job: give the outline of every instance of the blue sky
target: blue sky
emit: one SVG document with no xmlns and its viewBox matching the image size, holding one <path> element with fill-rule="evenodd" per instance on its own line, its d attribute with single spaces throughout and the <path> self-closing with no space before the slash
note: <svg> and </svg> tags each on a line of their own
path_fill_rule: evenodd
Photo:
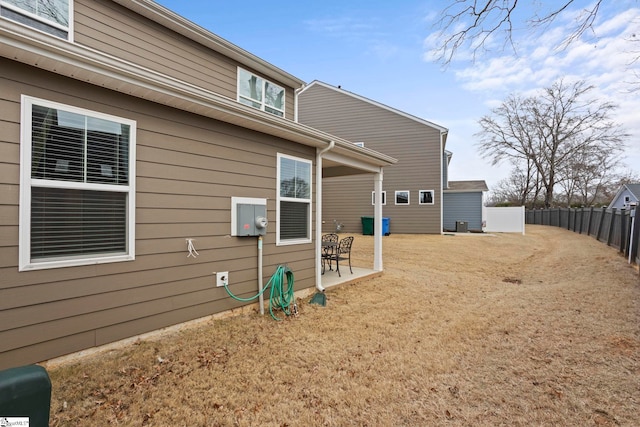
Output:
<svg viewBox="0 0 640 427">
<path fill-rule="evenodd" d="M 640 54 L 640 41 L 632 43 L 627 40 L 637 32 L 640 40 L 640 4 L 635 0 L 604 0 L 593 30 L 563 50 L 554 49 L 574 25 L 572 19 L 590 2 L 580 0 L 550 26 L 537 33 L 532 32 L 523 21 L 514 21 L 514 40 L 518 55 L 495 40 L 488 41 L 491 50 L 471 61 L 469 49 L 462 49 L 452 64 L 445 68 L 433 60 L 432 50 L 437 30 L 435 24 L 443 7 L 451 2 L 440 0 L 405 0 L 398 2 L 372 0 L 282 1 L 246 0 L 242 2 L 191 0 L 159 0 L 160 4 L 261 58 L 307 82 L 319 80 L 449 128 L 447 149 L 453 152 L 450 173 L 450 180 L 485 179 L 490 187 L 509 174 L 510 165 L 493 166 L 481 157 L 475 145 L 478 120 L 512 93 L 530 94 L 537 89 L 550 86 L 557 78 L 584 79 L 597 88 L 591 95 L 620 105 L 614 118 L 630 133 L 626 153 L 628 169 L 640 176 L 640 92 L 629 92 L 629 82 L 640 81 L 640 71 L 633 59 Z M 516 18 L 529 17 L 531 13 L 545 13 L 542 1 L 520 2 Z"/>
</svg>

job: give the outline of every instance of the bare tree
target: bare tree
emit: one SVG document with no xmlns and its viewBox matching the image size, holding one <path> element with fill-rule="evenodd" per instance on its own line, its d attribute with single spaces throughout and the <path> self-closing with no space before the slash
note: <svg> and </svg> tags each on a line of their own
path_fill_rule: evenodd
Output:
<svg viewBox="0 0 640 427">
<path fill-rule="evenodd" d="M 617 154 L 617 150 L 611 150 L 604 147 L 586 149 L 580 153 L 576 153 L 560 172 L 562 177 L 559 183 L 563 190 L 567 205 L 592 206 L 606 204 L 605 189 L 613 185 L 618 179 L 616 172 L 621 164 L 621 159 Z"/>
<path fill-rule="evenodd" d="M 550 207 L 554 201 L 554 189 L 572 167 L 574 159 L 588 156 L 592 159 L 599 159 L 604 156 L 608 159 L 617 157 L 624 148 L 624 141 L 628 136 L 621 127 L 610 119 L 610 115 L 617 108 L 614 104 L 607 102 L 600 103 L 586 96 L 594 88 L 581 81 L 568 85 L 560 80 L 542 91 L 540 95 L 522 98 L 513 94 L 489 115 L 482 117 L 479 122 L 482 130 L 476 135 L 479 139 L 478 147 L 483 157 L 490 159 L 494 165 L 506 160 L 512 163 L 528 162 L 534 167 L 541 184 L 540 191 L 544 196 L 544 207 Z"/>
<path fill-rule="evenodd" d="M 515 52 L 515 46 L 513 40 L 515 14 L 520 10 L 518 0 L 453 0 L 440 14 L 440 18 L 435 26 L 439 29 L 439 46 L 436 50 L 436 55 L 441 62 L 448 64 L 452 61 L 458 50 L 466 45 L 472 48 L 474 59 L 479 50 L 486 50 L 490 40 L 503 40 L 503 47 L 509 45 Z M 575 25 L 563 42 L 560 47 L 568 45 L 592 28 L 603 0 L 597 0 L 586 7 L 575 21 Z M 574 0 L 565 0 L 559 3 L 549 2 L 553 6 L 541 14 L 537 13 L 525 18 L 529 27 L 533 29 L 548 26 L 574 3 Z M 530 2 L 540 6 L 543 2 Z"/>
<path fill-rule="evenodd" d="M 521 206 L 534 207 L 536 199 L 540 191 L 539 177 L 530 161 L 524 166 L 516 163 L 510 174 L 507 178 L 501 180 L 492 188 L 488 202 L 489 207 L 498 205 L 505 206 Z"/>
</svg>

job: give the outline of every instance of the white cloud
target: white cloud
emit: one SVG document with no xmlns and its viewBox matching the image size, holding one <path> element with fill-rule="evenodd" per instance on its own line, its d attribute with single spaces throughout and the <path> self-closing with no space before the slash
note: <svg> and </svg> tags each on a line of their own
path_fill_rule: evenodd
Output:
<svg viewBox="0 0 640 427">
<path fill-rule="evenodd" d="M 564 49 L 556 51 L 551 48 L 563 39 L 566 28 L 551 28 L 536 42 L 528 41 L 518 45 L 519 55 L 501 56 L 481 60 L 464 68 L 455 70 L 455 75 L 465 89 L 472 91 L 497 91 L 505 93 L 525 90 L 531 87 L 541 88 L 564 76 L 572 76 L 599 85 L 610 86 L 609 89 L 620 91 L 629 80 L 629 76 L 634 74 L 628 67 L 639 54 L 632 52 L 631 44 L 628 40 L 632 31 L 633 21 L 640 18 L 640 10 L 632 9 L 605 21 L 595 28 L 608 36 L 599 38 L 596 43 L 576 40 Z"/>
<path fill-rule="evenodd" d="M 458 52 L 457 62 L 451 65 L 456 79 L 464 90 L 484 98 L 485 115 L 491 109 L 499 106 L 510 93 L 516 92 L 528 96 L 562 78 L 566 81 L 584 80 L 595 87 L 590 95 L 599 101 L 610 101 L 620 106 L 612 117 L 616 122 L 622 124 L 631 135 L 627 143 L 626 162 L 640 175 L 640 92 L 629 93 L 630 82 L 640 82 L 640 9 L 632 8 L 608 16 L 602 10 L 592 31 L 562 48 L 558 48 L 575 27 L 577 11 L 558 20 L 536 37 L 528 37 L 518 41 L 515 47 L 517 54 L 508 55 L 503 52 L 479 57 L 473 62 L 468 61 L 471 55 L 469 46 Z M 470 128 L 461 124 L 459 128 L 451 125 L 452 120 L 447 120 L 447 124 L 452 130 L 449 147 L 456 153 L 452 166 L 456 179 L 470 178 L 468 170 L 483 171 L 494 178 L 493 182 L 504 175 L 503 168 L 491 170 L 479 159 L 475 149 L 470 152 L 469 142 Z M 432 33 L 425 41 L 425 47 L 433 47 L 438 39 Z M 478 162 L 476 167 L 470 167 L 473 161 Z M 461 67 L 462 60 L 467 61 L 466 66 Z M 631 38 L 639 41 L 630 42 Z M 425 58 L 433 59 L 425 54 Z"/>
</svg>

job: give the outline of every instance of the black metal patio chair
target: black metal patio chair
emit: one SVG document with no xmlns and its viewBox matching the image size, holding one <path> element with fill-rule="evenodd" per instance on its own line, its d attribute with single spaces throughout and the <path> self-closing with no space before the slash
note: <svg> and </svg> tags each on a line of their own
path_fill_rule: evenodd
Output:
<svg viewBox="0 0 640 427">
<path fill-rule="evenodd" d="M 336 270 L 338 273 L 339 277 L 341 277 L 339 266 L 339 261 L 344 260 L 348 260 L 351 274 L 353 274 L 351 263 L 351 250 L 354 239 L 353 235 L 340 240 L 336 249 L 333 254 L 330 258 L 330 262 L 334 260 L 336 261 Z"/>
<path fill-rule="evenodd" d="M 329 263 L 329 270 L 332 270 L 331 261 L 332 257 L 336 251 L 338 247 L 339 236 L 333 232 L 328 234 L 322 234 L 322 252 L 321 256 L 322 260 L 322 274 L 324 274 L 325 268 L 325 263 Z"/>
</svg>

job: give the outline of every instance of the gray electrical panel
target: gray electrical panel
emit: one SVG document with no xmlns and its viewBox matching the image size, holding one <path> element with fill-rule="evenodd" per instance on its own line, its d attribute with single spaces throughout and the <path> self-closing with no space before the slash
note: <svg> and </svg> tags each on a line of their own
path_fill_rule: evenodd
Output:
<svg viewBox="0 0 640 427">
<path fill-rule="evenodd" d="M 236 224 L 237 227 L 236 232 L 236 236 L 255 236 L 266 235 L 267 224 L 266 205 L 238 203 L 236 206 L 237 219 Z"/>
</svg>

